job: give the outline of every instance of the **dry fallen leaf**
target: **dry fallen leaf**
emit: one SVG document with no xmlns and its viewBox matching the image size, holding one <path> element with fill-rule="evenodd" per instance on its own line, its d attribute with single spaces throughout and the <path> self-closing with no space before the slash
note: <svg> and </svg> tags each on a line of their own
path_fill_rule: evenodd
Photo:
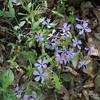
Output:
<svg viewBox="0 0 100 100">
<path fill-rule="evenodd" d="M 95 77 L 94 68 L 93 63 L 91 61 L 88 65 L 87 63 L 87 67 L 83 69 L 83 72 L 87 74 L 93 78 Z"/>
<path fill-rule="evenodd" d="M 90 88 L 94 87 L 94 82 L 93 78 L 89 78 L 89 79 L 85 81 L 85 85 L 82 87 L 86 88 Z"/>
<path fill-rule="evenodd" d="M 88 91 L 87 90 L 83 90 L 82 92 L 86 100 L 90 100 L 89 99 Z"/>
<path fill-rule="evenodd" d="M 78 74 L 75 70 L 70 67 L 66 66 L 65 68 L 67 68 L 62 71 L 65 72 L 69 72 L 74 75 L 77 76 Z"/>
</svg>

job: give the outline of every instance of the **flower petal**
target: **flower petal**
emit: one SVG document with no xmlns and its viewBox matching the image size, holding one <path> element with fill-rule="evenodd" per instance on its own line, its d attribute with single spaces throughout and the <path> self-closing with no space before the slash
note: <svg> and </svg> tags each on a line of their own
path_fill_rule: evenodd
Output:
<svg viewBox="0 0 100 100">
<path fill-rule="evenodd" d="M 63 28 L 66 29 L 67 25 L 67 23 L 64 23 Z"/>
<path fill-rule="evenodd" d="M 87 27 L 88 28 L 85 28 L 86 33 L 87 32 L 91 32 L 91 29 Z"/>
<path fill-rule="evenodd" d="M 79 35 L 80 35 L 84 34 L 84 30 L 80 30 L 82 31 L 79 31 Z"/>
<path fill-rule="evenodd" d="M 40 80 L 40 76 L 37 76 L 37 78 L 36 76 L 34 80 L 38 82 Z"/>
<path fill-rule="evenodd" d="M 85 29 L 88 25 L 88 23 L 86 22 L 85 23 L 84 21 L 83 26 Z"/>
<path fill-rule="evenodd" d="M 43 68 L 47 68 L 47 65 L 45 64 L 42 65 Z"/>
<path fill-rule="evenodd" d="M 78 29 L 83 29 L 83 27 L 79 24 L 77 24 L 76 27 Z"/>
<path fill-rule="evenodd" d="M 39 75 L 39 72 L 38 71 L 34 71 L 33 74 L 34 75 Z"/>
<path fill-rule="evenodd" d="M 42 62 L 42 59 L 38 59 L 38 61 L 41 65 Z"/>
<path fill-rule="evenodd" d="M 23 100 L 28 100 L 29 96 L 30 95 L 24 95 Z"/>
<path fill-rule="evenodd" d="M 35 67 L 39 67 L 41 65 L 37 63 L 34 64 Z"/>
</svg>

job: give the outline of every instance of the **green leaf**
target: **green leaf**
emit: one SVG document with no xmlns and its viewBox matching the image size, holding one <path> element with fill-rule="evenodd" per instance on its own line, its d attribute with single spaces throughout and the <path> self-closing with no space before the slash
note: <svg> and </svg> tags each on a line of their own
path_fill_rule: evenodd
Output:
<svg viewBox="0 0 100 100">
<path fill-rule="evenodd" d="M 20 28 L 24 26 L 26 22 L 25 21 L 21 21 L 19 24 L 19 26 Z"/>
<path fill-rule="evenodd" d="M 20 54 L 22 54 L 23 58 L 32 63 L 34 63 L 36 56 L 36 52 L 34 51 L 24 51 Z"/>
<path fill-rule="evenodd" d="M 40 24 L 44 19 L 45 18 L 40 18 L 38 21 L 34 20 L 34 17 L 32 20 L 32 28 L 33 32 L 38 31 L 36 30 L 40 30 Z"/>
<path fill-rule="evenodd" d="M 56 89 L 59 90 L 61 89 L 61 84 L 60 79 L 57 74 L 54 73 L 52 79 L 53 77 L 53 84 L 54 84 Z"/>
<path fill-rule="evenodd" d="M 15 17 L 15 11 L 13 7 L 12 0 L 9 0 L 8 5 L 9 9 L 9 13 L 11 17 Z"/>
<path fill-rule="evenodd" d="M 34 37 L 27 37 L 27 39 L 26 43 L 29 48 L 32 48 L 30 47 L 34 46 Z"/>
<path fill-rule="evenodd" d="M 15 11 L 13 7 L 12 0 L 9 0 L 8 3 L 8 5 L 9 11 L 4 11 L 6 10 L 2 11 L 4 10 L 0 10 L 0 16 L 7 17 L 15 17 Z"/>
<path fill-rule="evenodd" d="M 72 81 L 74 78 L 74 76 L 70 73 L 63 73 L 65 74 L 61 74 L 61 79 L 62 77 L 63 81 L 68 82 Z"/>
<path fill-rule="evenodd" d="M 12 17 L 12 15 L 8 12 L 10 11 L 4 11 L 0 10 L 0 16 L 7 17 Z"/>
<path fill-rule="evenodd" d="M 70 15 L 68 18 L 68 21 L 72 23 L 72 24 L 75 23 L 75 16 L 74 15 Z"/>
<path fill-rule="evenodd" d="M 60 13 L 56 11 L 52 11 L 54 14 L 60 17 L 64 17 L 65 16 Z"/>
<path fill-rule="evenodd" d="M 14 75 L 12 71 L 12 70 L 9 69 L 7 70 L 2 73 L 1 73 L 0 77 L 1 75 L 0 79 L 2 83 L 2 87 L 4 88 L 8 88 L 9 84 L 10 86 L 14 80 Z"/>
<path fill-rule="evenodd" d="M 64 48 L 71 44 L 72 35 L 67 36 L 69 37 L 65 37 L 67 38 L 63 41 L 61 40 L 60 42 L 63 48 Z"/>
<path fill-rule="evenodd" d="M 67 37 L 65 42 L 65 46 L 67 46 L 71 43 L 72 35 L 71 35 Z"/>
<path fill-rule="evenodd" d="M 32 65 L 27 65 L 29 66 L 25 66 L 26 70 L 26 74 L 28 77 L 32 75 L 33 71 L 33 69 Z"/>
<path fill-rule="evenodd" d="M 15 96 L 13 91 L 11 90 L 5 90 L 7 91 L 3 92 L 3 100 L 17 100 L 16 96 Z"/>
</svg>

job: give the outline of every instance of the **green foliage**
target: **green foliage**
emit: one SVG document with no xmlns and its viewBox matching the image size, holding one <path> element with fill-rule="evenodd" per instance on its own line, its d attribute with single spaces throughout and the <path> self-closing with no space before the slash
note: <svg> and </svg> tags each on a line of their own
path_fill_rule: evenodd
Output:
<svg viewBox="0 0 100 100">
<path fill-rule="evenodd" d="M 52 81 L 54 84 L 56 90 L 60 90 L 61 88 L 61 84 L 60 79 L 57 74 L 54 73 L 52 77 L 53 80 Z"/>
<path fill-rule="evenodd" d="M 12 71 L 12 70 L 9 69 L 7 70 L 2 73 L 1 73 L 0 77 L 1 75 L 0 80 L 2 83 L 2 87 L 5 89 L 9 87 L 9 85 L 11 85 L 14 80 L 14 75 Z"/>
<path fill-rule="evenodd" d="M 44 19 L 45 18 L 40 18 L 40 19 L 36 21 L 33 17 L 32 19 L 32 31 L 35 32 L 39 30 L 40 30 L 40 24 Z"/>
<path fill-rule="evenodd" d="M 26 45 L 28 45 L 26 46 L 30 48 L 34 46 L 34 40 L 35 42 L 33 35 L 32 37 L 28 37 L 27 35 Z"/>
<path fill-rule="evenodd" d="M 61 77 L 64 82 L 71 82 L 74 78 L 74 76 L 70 73 L 63 73 L 65 74 L 61 74 Z"/>
<path fill-rule="evenodd" d="M 0 100 L 17 100 L 17 99 L 14 92 L 12 90 L 8 88 L 9 89 L 4 89 L 0 87 Z"/>
<path fill-rule="evenodd" d="M 9 0 L 8 2 L 8 6 L 9 10 L 10 11 L 0 10 L 0 16 L 7 17 L 15 17 L 15 11 L 13 7 L 12 0 Z"/>
<path fill-rule="evenodd" d="M 72 24 L 75 23 L 75 16 L 74 15 L 70 15 L 69 17 L 68 15 L 68 21 L 72 23 Z"/>
<path fill-rule="evenodd" d="M 13 91 L 9 89 L 4 92 L 3 93 L 3 100 L 17 100 L 17 99 Z"/>
<path fill-rule="evenodd" d="M 21 53 L 24 59 L 30 62 L 30 63 L 34 63 L 34 62 L 36 58 L 36 53 L 33 49 L 33 51 L 24 51 Z"/>
<path fill-rule="evenodd" d="M 63 15 L 57 11 L 52 11 L 53 13 L 54 14 L 58 16 L 63 18 L 65 16 Z"/>
</svg>

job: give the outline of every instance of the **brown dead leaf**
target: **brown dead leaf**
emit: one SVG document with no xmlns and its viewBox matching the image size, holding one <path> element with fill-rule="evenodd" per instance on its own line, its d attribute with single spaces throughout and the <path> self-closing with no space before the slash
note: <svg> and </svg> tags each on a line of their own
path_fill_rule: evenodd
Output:
<svg viewBox="0 0 100 100">
<path fill-rule="evenodd" d="M 82 92 L 86 100 L 89 100 L 89 96 L 87 90 L 83 90 Z"/>
<path fill-rule="evenodd" d="M 94 78 L 95 76 L 94 69 L 96 68 L 93 66 L 93 62 L 90 62 L 87 66 L 87 67 L 83 69 L 83 72 L 89 75 L 90 76 L 92 77 L 90 78 Z"/>
<path fill-rule="evenodd" d="M 70 96 L 68 91 L 63 85 L 61 88 L 60 94 L 62 94 L 64 95 L 60 98 L 63 100 L 69 100 L 69 96 Z"/>
<path fill-rule="evenodd" d="M 94 79 L 93 78 L 89 78 L 89 79 L 85 81 L 85 85 L 82 87 L 86 88 L 90 88 L 94 87 Z"/>
<path fill-rule="evenodd" d="M 64 72 L 69 72 L 74 75 L 77 76 L 78 74 L 75 70 L 68 66 L 67 65 L 63 71 Z"/>
</svg>

